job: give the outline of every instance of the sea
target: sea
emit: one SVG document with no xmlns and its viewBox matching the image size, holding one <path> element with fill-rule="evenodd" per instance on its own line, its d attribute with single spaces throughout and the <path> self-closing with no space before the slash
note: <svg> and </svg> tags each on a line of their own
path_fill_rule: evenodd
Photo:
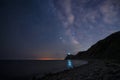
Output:
<svg viewBox="0 0 120 80">
<path fill-rule="evenodd" d="M 76 67 L 89 63 L 87 61 L 79 60 L 0 60 L 0 80 L 32 80 L 32 79 L 35 75 L 38 79 L 39 78 L 49 73 L 54 73 L 65 70 Z"/>
</svg>

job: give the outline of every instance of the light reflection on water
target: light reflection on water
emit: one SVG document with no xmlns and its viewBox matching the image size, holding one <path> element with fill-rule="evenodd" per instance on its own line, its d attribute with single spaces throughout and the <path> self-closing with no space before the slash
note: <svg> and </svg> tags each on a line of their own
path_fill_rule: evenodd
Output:
<svg viewBox="0 0 120 80">
<path fill-rule="evenodd" d="M 67 65 L 68 69 L 74 68 L 73 67 L 73 65 L 72 60 L 67 60 Z"/>
</svg>

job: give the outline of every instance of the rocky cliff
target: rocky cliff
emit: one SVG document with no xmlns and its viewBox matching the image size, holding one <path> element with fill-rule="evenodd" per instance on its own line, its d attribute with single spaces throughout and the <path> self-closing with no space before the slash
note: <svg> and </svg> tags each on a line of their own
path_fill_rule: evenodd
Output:
<svg viewBox="0 0 120 80">
<path fill-rule="evenodd" d="M 82 59 L 89 58 L 104 59 L 111 59 L 120 60 L 120 31 L 117 32 L 112 34 L 104 39 L 99 41 L 88 49 L 87 51 L 79 52 L 75 55 L 71 57 L 68 56 L 64 59 Z"/>
</svg>

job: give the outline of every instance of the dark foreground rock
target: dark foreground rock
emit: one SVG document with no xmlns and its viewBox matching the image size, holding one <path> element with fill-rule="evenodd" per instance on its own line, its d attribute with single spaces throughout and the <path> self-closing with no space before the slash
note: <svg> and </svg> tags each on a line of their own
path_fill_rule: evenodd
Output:
<svg viewBox="0 0 120 80">
<path fill-rule="evenodd" d="M 88 64 L 78 67 L 68 70 L 62 71 L 63 72 L 54 73 L 52 74 L 53 73 L 48 74 L 45 76 L 41 78 L 35 80 L 120 80 L 120 67 L 119 65 L 114 63 L 110 63 L 98 60 L 94 60 L 96 61 L 90 61 L 89 64 Z"/>
</svg>

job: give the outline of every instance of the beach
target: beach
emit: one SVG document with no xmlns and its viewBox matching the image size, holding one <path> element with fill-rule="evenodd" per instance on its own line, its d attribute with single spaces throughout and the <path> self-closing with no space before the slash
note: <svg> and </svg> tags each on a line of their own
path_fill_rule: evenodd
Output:
<svg viewBox="0 0 120 80">
<path fill-rule="evenodd" d="M 60 71 L 62 72 L 52 73 L 46 74 L 44 77 L 40 78 L 34 77 L 33 80 L 120 80 L 120 68 L 119 64 L 115 63 L 112 63 L 101 60 L 96 60 L 92 61 L 94 60 L 90 61 L 89 60 L 88 64 L 83 65 L 79 67 L 76 67 L 68 70 Z"/>
</svg>

